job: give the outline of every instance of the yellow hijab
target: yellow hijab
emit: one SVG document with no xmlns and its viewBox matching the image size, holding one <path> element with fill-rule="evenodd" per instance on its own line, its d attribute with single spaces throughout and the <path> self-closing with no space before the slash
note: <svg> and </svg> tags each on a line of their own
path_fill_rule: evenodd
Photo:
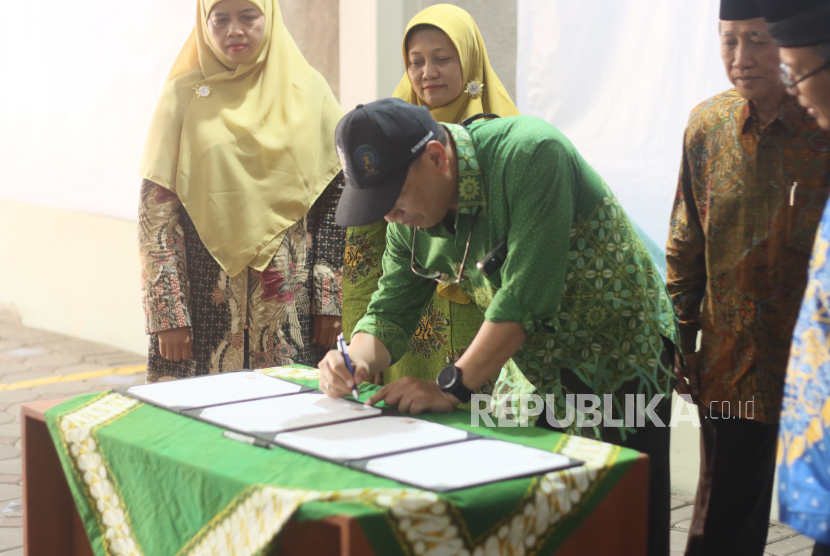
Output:
<svg viewBox="0 0 830 556">
<path fill-rule="evenodd" d="M 265 29 L 259 46 L 247 63 L 233 64 L 213 43 L 206 23 L 211 10 L 220 0 L 198 0 L 196 25 L 169 74 L 150 127 L 140 170 L 141 176 L 175 192 L 188 212 L 205 246 L 227 274 L 233 277 L 248 266 L 261 270 L 269 263 L 288 228 L 302 218 L 340 169 L 334 143 L 335 128 L 343 113 L 324 78 L 306 62 L 284 25 L 277 0 L 248 0 L 265 14 Z"/>
<path fill-rule="evenodd" d="M 503 117 L 520 115 L 519 111 L 513 103 L 496 74 L 491 67 L 484 43 L 479 30 L 472 16 L 461 8 L 447 4 L 439 4 L 427 8 L 418 13 L 409 23 L 405 31 L 402 48 L 405 69 L 408 65 L 407 38 L 412 28 L 418 25 L 427 24 L 439 28 L 450 38 L 459 54 L 462 71 L 462 79 L 465 87 L 456 99 L 442 107 L 430 109 L 431 114 L 436 121 L 448 123 L 460 123 L 468 117 L 482 113 L 493 113 Z M 427 106 L 417 95 L 405 70 L 402 80 L 392 95 L 412 104 Z M 436 290 L 440 296 L 460 304 L 468 304 L 471 300 L 459 287 L 439 284 Z M 467 92 L 466 86 L 472 80 L 484 85 L 480 96 L 474 99 Z"/>
<path fill-rule="evenodd" d="M 431 109 L 431 113 L 435 121 L 449 123 L 460 123 L 466 118 L 481 113 L 493 113 L 503 117 L 521 115 L 490 65 L 483 39 L 473 17 L 463 9 L 449 4 L 438 4 L 427 8 L 418 13 L 409 23 L 405 32 L 402 46 L 404 62 L 404 68 L 408 66 L 408 54 L 406 50 L 406 39 L 411 29 L 418 25 L 426 24 L 434 26 L 445 32 L 454 44 L 460 57 L 464 90 L 455 100 L 442 107 Z M 413 104 L 428 106 L 417 95 L 405 70 L 402 80 L 392 95 Z M 475 99 L 467 92 L 467 83 L 474 81 L 484 85 L 479 97 Z"/>
</svg>

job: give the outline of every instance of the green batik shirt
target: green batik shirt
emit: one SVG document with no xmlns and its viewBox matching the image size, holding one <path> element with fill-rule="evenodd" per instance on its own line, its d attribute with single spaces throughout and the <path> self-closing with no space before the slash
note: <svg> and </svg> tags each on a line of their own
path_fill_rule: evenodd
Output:
<svg viewBox="0 0 830 556">
<path fill-rule="evenodd" d="M 540 394 L 554 394 L 554 414 L 560 421 L 566 417 L 566 394 L 613 394 L 612 417 L 625 416 L 624 394 L 645 394 L 647 404 L 655 394 L 671 395 L 670 364 L 660 359 L 664 348 L 662 336 L 676 343 L 675 314 L 659 274 L 646 249 L 612 192 L 562 133 L 540 119 L 520 116 L 475 122 L 468 127 L 444 123 L 456 144 L 460 201 L 453 234 L 443 223 L 416 233 L 416 262 L 423 268 L 456 276 L 471 228 L 473 230 L 462 288 L 484 313 L 487 322 L 520 322 L 529 336 L 511 359 Z M 389 224 L 379 288 L 355 330 L 379 337 L 396 362 L 409 348 L 409 340 L 435 290 L 436 282 L 417 277 L 410 268 L 412 230 L 401 224 Z M 507 240 L 507 257 L 499 270 L 486 278 L 474 265 L 502 240 Z M 567 432 L 614 441 L 623 439 L 635 429 L 578 428 L 574 419 Z"/>
</svg>

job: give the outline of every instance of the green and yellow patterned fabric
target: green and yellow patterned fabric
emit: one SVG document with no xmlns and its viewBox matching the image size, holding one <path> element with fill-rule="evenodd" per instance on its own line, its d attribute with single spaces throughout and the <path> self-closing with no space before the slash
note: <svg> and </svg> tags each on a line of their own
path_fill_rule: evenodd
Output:
<svg viewBox="0 0 830 556">
<path fill-rule="evenodd" d="M 442 494 L 406 487 L 398 483 L 281 448 L 268 450 L 224 439 L 220 428 L 112 392 L 79 396 L 47 411 L 46 420 L 95 555 L 247 556 L 273 554 L 278 550 L 279 534 L 287 520 L 317 520 L 338 514 L 356 517 L 375 554 L 527 554 L 550 554 L 567 539 L 627 472 L 638 453 L 624 448 L 532 428 L 472 428 L 467 411 L 424 417 L 430 420 L 485 435 L 564 454 L 588 462 L 585 466 L 530 478 L 518 479 Z M 317 370 L 301 368 L 271 368 L 260 372 L 317 387 Z M 366 384 L 361 387 L 361 399 L 366 399 L 378 387 Z"/>
<path fill-rule="evenodd" d="M 465 303 L 458 303 L 436 293 L 419 321 L 417 329 L 411 337 L 409 348 L 399 361 L 384 371 L 384 382 L 388 383 L 405 376 L 433 380 L 443 367 L 457 360 L 472 341 L 484 320 L 482 312 L 463 295 Z M 382 273 L 381 262 L 386 245 L 386 221 L 381 221 L 372 225 L 348 228 L 344 264 L 343 317 L 344 334 L 349 341 L 355 325 L 364 314 Z"/>
<path fill-rule="evenodd" d="M 625 394 L 644 394 L 648 401 L 661 393 L 668 404 L 672 388 L 670 363 L 660 360 L 664 350 L 663 337 L 676 343 L 676 328 L 673 308 L 661 278 L 645 246 L 607 185 L 560 132 L 540 119 L 522 116 L 475 122 L 467 127 L 445 123 L 455 141 L 458 169 L 459 205 L 454 234 L 442 223 L 417 233 L 415 252 L 419 266 L 455 277 L 472 227 L 469 260 L 478 261 L 503 239 L 507 241 L 507 258 L 499 271 L 486 277 L 469 263 L 461 287 L 474 301 L 489 322 L 521 322 L 529 335 L 511 360 L 539 394 L 554 394 L 553 410 L 558 419 L 567 421 L 566 394 L 613 394 L 613 404 L 605 410 L 616 418 L 624 417 Z M 435 292 L 435 282 L 418 277 L 410 269 L 412 230 L 400 224 L 388 225 L 380 286 L 355 331 L 373 334 L 389 349 L 394 362 L 408 350 L 410 334 Z M 574 418 L 567 432 L 614 441 L 624 440 L 635 428 L 578 427 Z"/>
</svg>

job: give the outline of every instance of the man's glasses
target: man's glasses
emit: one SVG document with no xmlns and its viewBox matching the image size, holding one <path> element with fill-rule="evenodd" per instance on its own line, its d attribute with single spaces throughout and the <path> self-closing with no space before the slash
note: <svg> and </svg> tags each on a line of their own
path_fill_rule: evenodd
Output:
<svg viewBox="0 0 830 556">
<path fill-rule="evenodd" d="M 439 272 L 433 272 L 417 265 L 415 259 L 416 232 L 418 228 L 413 227 L 412 233 L 411 256 L 411 269 L 413 273 L 422 278 L 430 280 L 434 280 L 441 284 L 450 285 L 456 285 L 460 284 L 463 278 L 467 258 L 471 242 L 474 225 L 470 229 L 462 259 L 457 276 L 455 280 L 451 280 L 449 275 Z"/>
<path fill-rule="evenodd" d="M 795 90 L 798 84 L 815 75 L 820 72 L 830 68 L 830 60 L 823 65 L 796 80 L 792 80 L 792 75 L 791 68 L 786 64 L 782 62 L 780 65 L 781 79 L 786 88 L 791 90 Z"/>
</svg>

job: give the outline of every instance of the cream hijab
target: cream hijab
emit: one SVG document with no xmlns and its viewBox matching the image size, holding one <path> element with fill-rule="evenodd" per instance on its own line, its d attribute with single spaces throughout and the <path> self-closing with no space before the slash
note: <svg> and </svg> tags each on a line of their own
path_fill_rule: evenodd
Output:
<svg viewBox="0 0 830 556">
<path fill-rule="evenodd" d="M 521 115 L 490 65 L 483 39 L 473 17 L 463 9 L 449 4 L 439 4 L 427 8 L 418 13 L 409 23 L 406 29 L 402 46 L 404 62 L 404 67 L 408 67 L 408 54 L 406 50 L 406 39 L 412 28 L 418 25 L 428 24 L 437 27 L 446 33 L 456 47 L 460 57 L 464 90 L 455 100 L 440 108 L 432 108 L 421 100 L 417 95 L 406 72 L 393 95 L 410 103 L 429 107 L 433 117 L 437 122 L 460 123 L 468 117 L 481 113 L 493 113 L 503 117 Z M 480 96 L 474 99 L 467 91 L 467 83 L 474 81 L 484 85 Z"/>
<path fill-rule="evenodd" d="M 268 265 L 288 228 L 302 218 L 340 169 L 334 143 L 335 128 L 343 113 L 324 78 L 307 63 L 283 23 L 277 0 L 248 0 L 264 13 L 266 21 L 261 43 L 248 62 L 238 65 L 231 62 L 212 42 L 207 25 L 208 16 L 218 0 L 198 0 L 196 27 L 173 65 L 151 123 L 140 170 L 142 176 L 176 193 L 190 216 L 205 246 L 227 274 L 233 277 L 248 266 L 261 270 Z M 198 96 L 196 89 L 205 86 L 211 87 L 208 96 Z"/>
</svg>

